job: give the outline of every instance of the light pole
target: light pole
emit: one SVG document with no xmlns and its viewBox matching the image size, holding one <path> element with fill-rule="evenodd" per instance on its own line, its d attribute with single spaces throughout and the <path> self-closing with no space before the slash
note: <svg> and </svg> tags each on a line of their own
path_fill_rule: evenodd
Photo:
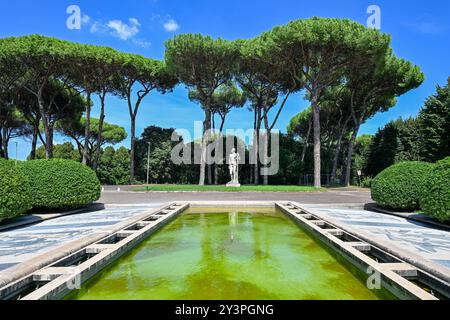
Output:
<svg viewBox="0 0 450 320">
<path fill-rule="evenodd" d="M 16 164 L 18 160 L 18 143 L 16 140 L 15 144 L 16 148 L 16 155 L 15 160 L 16 158 Z"/>
<path fill-rule="evenodd" d="M 151 142 L 148 142 L 148 146 L 147 163 L 147 180 L 146 178 L 147 191 L 149 191 L 149 170 L 150 152 Z"/>
</svg>

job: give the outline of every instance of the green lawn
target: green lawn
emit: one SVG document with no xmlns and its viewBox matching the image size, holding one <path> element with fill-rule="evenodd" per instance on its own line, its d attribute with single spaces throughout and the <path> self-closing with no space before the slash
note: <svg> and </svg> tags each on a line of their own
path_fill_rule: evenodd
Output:
<svg viewBox="0 0 450 320">
<path fill-rule="evenodd" d="M 238 188 L 231 187 L 227 187 L 223 185 L 208 185 L 204 186 L 194 185 L 179 185 L 165 184 L 163 185 L 151 185 L 147 187 L 143 186 L 134 188 L 133 191 L 211 191 L 234 192 L 241 192 L 245 191 L 258 192 L 302 192 L 321 191 L 325 191 L 324 187 L 318 189 L 311 186 L 291 186 L 285 185 L 281 186 L 269 185 L 265 186 L 265 185 L 258 186 L 254 185 L 245 185 Z"/>
</svg>

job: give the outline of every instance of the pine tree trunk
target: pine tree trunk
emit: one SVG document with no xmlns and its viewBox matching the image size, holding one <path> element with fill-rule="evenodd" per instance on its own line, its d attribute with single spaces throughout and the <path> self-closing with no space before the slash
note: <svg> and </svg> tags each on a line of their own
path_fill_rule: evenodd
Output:
<svg viewBox="0 0 450 320">
<path fill-rule="evenodd" d="M 254 146 L 253 150 L 254 154 L 254 160 L 255 162 L 253 175 L 254 173 L 254 178 L 253 180 L 255 185 L 259 185 L 259 142 L 260 122 L 261 124 L 260 115 L 260 108 L 258 107 L 256 111 L 255 109 L 256 115 L 255 127 L 254 134 L 254 140 L 253 142 Z"/>
<path fill-rule="evenodd" d="M 135 127 L 135 116 L 130 116 L 131 122 L 131 137 L 130 156 L 130 184 L 133 184 L 135 181 L 135 145 L 136 141 L 135 132 L 136 128 Z"/>
<path fill-rule="evenodd" d="M 43 123 L 45 138 L 45 144 L 46 158 L 49 159 L 53 158 L 53 133 L 51 130 L 49 120 L 47 115 L 45 111 L 45 107 L 43 97 L 43 87 L 41 87 L 37 94 L 37 96 L 39 111 Z"/>
<path fill-rule="evenodd" d="M 95 151 L 94 159 L 92 165 L 94 170 L 97 171 L 99 161 L 101 152 L 101 148 L 103 141 L 103 130 L 105 115 L 105 94 L 101 94 L 100 97 L 101 104 L 101 108 L 99 120 L 99 126 L 97 140 L 97 145 Z"/>
<path fill-rule="evenodd" d="M 357 137 L 360 126 L 360 123 L 357 123 L 353 131 L 351 139 L 349 144 L 346 162 L 345 181 L 345 186 L 350 186 L 351 172 L 352 158 L 354 149 L 354 145 Z"/>
<path fill-rule="evenodd" d="M 305 160 L 307 148 L 309 144 L 310 134 L 311 136 L 312 123 L 312 119 L 310 119 L 308 123 L 308 127 L 306 136 L 302 150 L 300 161 L 302 168 L 301 166 L 301 171 L 299 177 L 299 185 L 303 184 L 302 183 L 302 178 L 305 171 Z"/>
<path fill-rule="evenodd" d="M 0 143 L 0 158 L 4 158 L 3 147 L 2 143 Z M 0 126 L 0 141 L 2 141 L 3 134 L 2 133 L 2 129 Z"/>
<path fill-rule="evenodd" d="M 336 179 L 337 169 L 338 162 L 341 149 L 342 141 L 342 140 L 343 139 L 339 138 L 336 148 L 335 153 L 333 159 L 331 175 L 330 180 L 331 180 L 331 184 L 334 184 Z"/>
<path fill-rule="evenodd" d="M 205 111 L 205 117 L 203 125 L 203 131 L 202 144 L 201 155 L 200 172 L 199 185 L 205 185 L 205 171 L 206 167 L 207 149 L 207 144 L 209 141 L 209 133 L 211 126 L 211 112 L 209 106 L 206 106 Z"/>
<path fill-rule="evenodd" d="M 314 152 L 313 150 L 314 158 L 314 185 L 317 189 L 321 187 L 321 151 L 320 130 L 321 132 L 320 123 L 320 119 L 319 108 L 317 100 L 317 97 L 313 96 L 312 103 L 313 122 L 314 144 Z"/>
<path fill-rule="evenodd" d="M 264 136 L 264 147 L 263 145 L 264 151 L 264 165 L 266 168 L 267 164 L 268 157 L 269 151 L 269 143 L 270 131 L 268 130 L 266 130 L 266 132 Z M 269 182 L 269 178 L 267 174 L 266 173 L 263 177 L 263 183 L 264 185 L 268 185 Z"/>
<path fill-rule="evenodd" d="M 30 158 L 31 160 L 35 160 L 36 158 L 36 154 L 37 144 L 39 129 L 39 119 L 37 119 L 35 124 L 33 126 L 33 130 L 32 143 L 31 147 Z"/>
<path fill-rule="evenodd" d="M 47 124 L 47 129 L 45 133 L 45 138 L 46 142 L 45 146 L 46 150 L 46 155 L 47 159 L 52 159 L 53 157 L 53 127 L 51 124 Z"/>
<path fill-rule="evenodd" d="M 5 128 L 2 128 L 2 133 L 1 138 L 2 138 L 1 142 L 2 146 L 3 154 L 4 159 L 8 160 L 9 159 L 8 144 L 8 137 L 7 128 L 3 127 Z"/>
<path fill-rule="evenodd" d="M 212 183 L 212 166 L 211 164 L 207 164 L 207 170 L 208 184 L 211 185 Z"/>
<path fill-rule="evenodd" d="M 90 126 L 91 106 L 91 94 L 92 93 L 88 92 L 86 98 L 86 105 L 85 126 L 85 136 L 83 154 L 83 158 L 82 163 L 86 165 L 90 164 L 89 163 L 89 146 L 90 130 Z"/>
</svg>

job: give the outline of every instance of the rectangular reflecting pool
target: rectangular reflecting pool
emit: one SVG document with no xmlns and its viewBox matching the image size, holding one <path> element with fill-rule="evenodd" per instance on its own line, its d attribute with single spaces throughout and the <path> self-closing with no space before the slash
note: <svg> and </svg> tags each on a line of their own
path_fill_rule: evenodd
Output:
<svg viewBox="0 0 450 320">
<path fill-rule="evenodd" d="M 183 299 L 219 299 L 224 300 L 237 299 L 288 299 L 292 300 L 309 299 L 386 299 L 391 298 L 385 290 L 370 290 L 366 287 L 364 278 L 359 276 L 352 268 L 341 261 L 338 256 L 322 246 L 282 213 L 272 207 L 246 208 L 205 208 L 193 207 L 186 211 L 176 219 L 149 237 L 142 243 L 109 267 L 84 284 L 81 289 L 73 292 L 65 299 L 96 299 L 100 300 L 119 299 L 166 299 L 170 300 Z"/>
</svg>

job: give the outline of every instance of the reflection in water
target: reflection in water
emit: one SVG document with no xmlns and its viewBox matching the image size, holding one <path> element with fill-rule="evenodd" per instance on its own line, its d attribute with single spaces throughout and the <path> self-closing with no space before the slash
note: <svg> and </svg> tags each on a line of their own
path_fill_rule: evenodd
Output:
<svg viewBox="0 0 450 320">
<path fill-rule="evenodd" d="M 377 295 L 368 289 L 343 266 L 292 222 L 279 212 L 257 212 L 237 209 L 206 213 L 191 212 L 184 214 L 151 237 L 69 298 L 80 299 L 378 299 Z"/>
<path fill-rule="evenodd" d="M 230 233 L 230 241 L 233 242 L 234 242 L 235 234 L 236 230 L 235 229 L 238 222 L 238 212 L 236 211 L 230 211 L 228 215 L 229 219 Z"/>
</svg>

